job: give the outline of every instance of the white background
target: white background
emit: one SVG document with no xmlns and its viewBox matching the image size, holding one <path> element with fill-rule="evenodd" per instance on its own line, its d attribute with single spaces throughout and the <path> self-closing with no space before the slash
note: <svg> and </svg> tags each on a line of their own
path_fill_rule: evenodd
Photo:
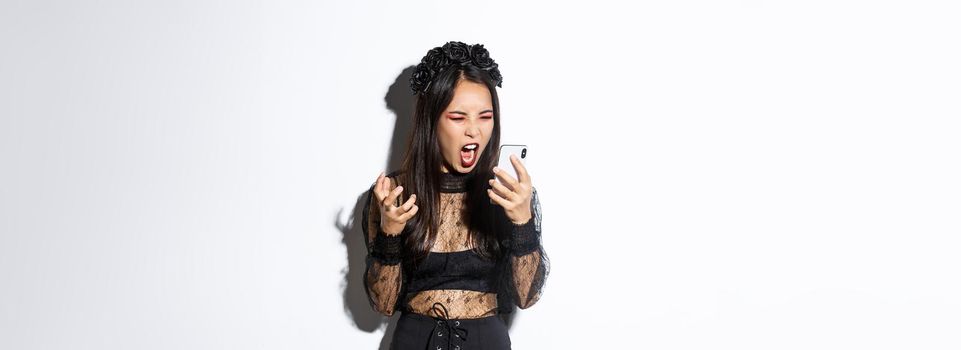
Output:
<svg viewBox="0 0 961 350">
<path fill-rule="evenodd" d="M 368 307 L 360 283 L 363 249 L 354 220 L 358 197 L 398 153 L 395 123 L 410 102 L 404 74 L 427 50 L 451 40 L 485 44 L 502 69 L 503 142 L 530 145 L 530 169 L 544 204 L 544 244 L 553 264 L 542 301 L 518 313 L 510 330 L 515 349 L 630 347 L 652 349 L 961 349 L 961 243 L 961 163 L 961 64 L 961 11 L 953 1 L 671 1 L 639 3 L 478 1 L 451 2 L 23 1 L 3 0 L 0 15 L 0 349 L 373 349 L 386 346 L 385 325 Z"/>
</svg>

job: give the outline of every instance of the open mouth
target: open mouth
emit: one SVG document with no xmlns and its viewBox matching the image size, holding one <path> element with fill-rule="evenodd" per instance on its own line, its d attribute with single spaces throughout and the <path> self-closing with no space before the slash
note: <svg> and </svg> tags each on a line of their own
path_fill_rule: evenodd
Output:
<svg viewBox="0 0 961 350">
<path fill-rule="evenodd" d="M 479 145 L 475 143 L 471 143 L 473 144 L 468 144 L 462 147 L 461 152 L 461 163 L 462 167 L 467 168 L 472 167 L 475 163 L 477 159 L 477 149 Z"/>
</svg>

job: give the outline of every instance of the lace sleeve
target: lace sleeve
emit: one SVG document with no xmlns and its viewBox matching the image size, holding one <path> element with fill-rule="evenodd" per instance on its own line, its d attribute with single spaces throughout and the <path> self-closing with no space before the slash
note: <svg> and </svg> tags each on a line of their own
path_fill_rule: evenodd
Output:
<svg viewBox="0 0 961 350">
<path fill-rule="evenodd" d="M 363 214 L 363 220 L 362 225 L 367 248 L 366 269 L 364 283 L 367 294 L 372 307 L 379 313 L 390 316 L 394 313 L 402 284 L 402 267 L 400 258 L 402 250 L 401 235 L 392 236 L 381 232 L 379 206 L 373 202 L 377 200 L 373 193 L 373 185 L 367 193 L 367 199 Z"/>
<path fill-rule="evenodd" d="M 541 214 L 540 205 L 536 190 L 534 189 L 531 202 L 532 217 L 526 224 L 516 225 L 507 220 L 510 232 L 507 259 L 509 274 L 503 274 L 510 277 L 501 282 L 509 286 L 508 292 L 518 307 L 525 309 L 533 305 L 540 297 L 546 278 L 549 273 L 549 261 L 540 240 L 541 232 Z"/>
</svg>

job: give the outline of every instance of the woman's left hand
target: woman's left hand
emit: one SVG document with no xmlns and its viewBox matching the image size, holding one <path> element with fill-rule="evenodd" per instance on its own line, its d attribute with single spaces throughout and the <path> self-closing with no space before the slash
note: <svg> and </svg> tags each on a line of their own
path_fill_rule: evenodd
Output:
<svg viewBox="0 0 961 350">
<path fill-rule="evenodd" d="M 525 167 L 515 155 L 511 155 L 510 159 L 517 172 L 518 178 L 516 179 L 502 169 L 495 167 L 493 170 L 496 177 L 500 180 L 499 182 L 494 179 L 488 180 L 492 188 L 488 190 L 488 194 L 493 202 L 503 207 L 508 218 L 516 225 L 521 225 L 526 223 L 532 218 L 531 209 L 532 185 L 530 177 Z"/>
</svg>

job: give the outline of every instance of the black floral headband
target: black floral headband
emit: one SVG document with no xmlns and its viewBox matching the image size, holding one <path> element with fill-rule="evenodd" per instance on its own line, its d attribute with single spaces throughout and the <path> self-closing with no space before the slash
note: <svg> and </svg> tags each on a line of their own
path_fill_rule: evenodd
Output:
<svg viewBox="0 0 961 350">
<path fill-rule="evenodd" d="M 428 51 L 416 68 L 410 79 L 410 85 L 414 95 L 420 92 L 426 92 L 435 76 L 440 72 L 449 67 L 455 65 L 465 66 L 469 64 L 488 72 L 497 87 L 501 87 L 502 78 L 497 65 L 490 57 L 488 50 L 480 44 L 469 45 L 458 41 L 451 41 L 440 47 L 436 47 Z"/>
</svg>

